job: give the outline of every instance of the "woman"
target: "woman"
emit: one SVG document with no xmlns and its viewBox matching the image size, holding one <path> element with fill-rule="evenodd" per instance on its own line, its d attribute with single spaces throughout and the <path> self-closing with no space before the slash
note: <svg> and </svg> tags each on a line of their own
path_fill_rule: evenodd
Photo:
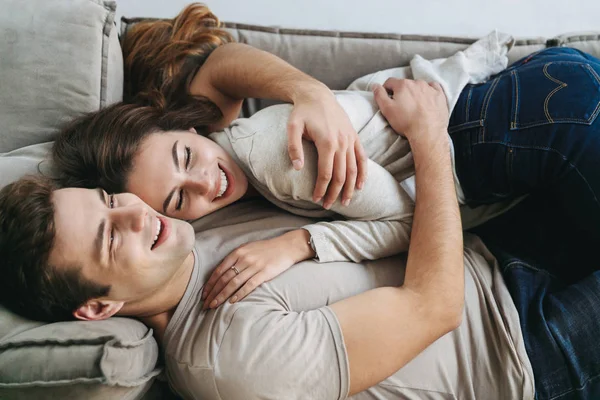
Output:
<svg viewBox="0 0 600 400">
<path fill-rule="evenodd" d="M 238 249 L 223 261 L 207 284 L 205 295 L 207 306 L 216 307 L 235 292 L 234 301 L 240 300 L 257 285 L 276 276 L 296 262 L 316 256 L 321 261 L 376 259 L 405 250 L 408 242 L 412 210 L 411 187 L 407 179 L 412 174 L 410 153 L 406 140 L 396 134 L 377 112 L 377 105 L 369 94 L 361 92 L 341 92 L 336 97 L 350 114 L 371 159 L 371 176 L 364 191 L 349 205 L 335 203 L 329 211 L 314 202 L 307 193 L 315 178 L 311 171 L 316 164 L 316 154 L 310 146 L 305 147 L 308 168 L 299 173 L 286 166 L 285 145 L 272 132 L 284 128 L 291 109 L 284 105 L 271 107 L 246 120 L 237 120 L 231 128 L 209 135 L 214 142 L 185 130 L 198 125 L 197 113 L 171 111 L 164 114 L 152 108 L 117 106 L 81 120 L 65 131 L 56 142 L 54 156 L 69 185 L 93 187 L 102 185 L 108 192 L 130 191 L 137 194 L 155 209 L 172 216 L 187 219 L 197 218 L 233 202 L 247 194 L 248 180 L 259 193 L 277 206 L 297 214 L 333 218 L 341 216 L 354 221 L 319 222 L 268 241 L 252 243 Z M 463 207 L 466 227 L 474 226 L 506 209 L 522 195 L 545 189 L 557 189 L 557 202 L 573 212 L 583 210 L 579 223 L 596 233 L 598 210 L 592 207 L 600 178 L 594 163 L 598 140 L 595 134 L 598 98 L 598 82 L 594 85 L 600 62 L 592 57 L 571 49 L 549 49 L 522 60 L 484 84 L 468 86 L 462 93 L 450 120 L 450 130 L 457 152 L 458 192 L 463 191 L 468 206 L 486 205 L 477 209 Z M 579 100 L 566 109 L 544 100 L 552 92 L 555 100 L 570 99 L 576 92 Z M 555 76 L 568 82 L 572 90 L 554 91 L 558 84 L 547 76 Z M 538 109 L 532 108 L 538 98 L 529 88 L 532 83 L 544 95 Z M 519 90 L 525 105 L 511 104 L 512 90 Z M 581 132 L 575 141 L 566 140 L 559 132 Z M 379 105 L 387 98 L 381 88 L 375 96 Z M 525 126 L 513 130 L 514 113 Z M 382 112 L 394 127 L 394 116 L 383 107 Z M 270 251 L 275 246 L 292 249 L 284 254 Z M 532 177 L 530 164 L 539 167 L 541 171 Z M 554 159 L 546 157 L 547 152 L 565 155 Z M 512 167 L 516 163 L 528 164 L 519 168 Z M 395 82 L 388 89 L 398 89 Z M 543 158 L 536 158 L 543 149 Z M 502 113 L 509 112 L 505 121 Z"/>
<path fill-rule="evenodd" d="M 274 99 L 295 104 L 287 129 L 289 139 L 289 157 L 296 169 L 302 169 L 304 162 L 301 142 L 303 138 L 313 141 L 319 152 L 319 178 L 315 186 L 313 195 L 316 201 L 323 198 L 326 204 L 334 203 L 341 191 L 343 200 L 351 199 L 355 188 L 361 188 L 366 178 L 366 155 L 348 119 L 326 86 L 296 69 L 274 55 L 234 41 L 209 8 L 198 2 L 188 6 L 172 20 L 157 20 L 138 22 L 124 36 L 122 45 L 124 54 L 125 80 L 124 100 L 128 102 L 145 102 L 150 99 L 155 103 L 204 111 L 204 127 L 211 131 L 222 129 L 239 115 L 244 98 L 250 97 Z"/>
</svg>

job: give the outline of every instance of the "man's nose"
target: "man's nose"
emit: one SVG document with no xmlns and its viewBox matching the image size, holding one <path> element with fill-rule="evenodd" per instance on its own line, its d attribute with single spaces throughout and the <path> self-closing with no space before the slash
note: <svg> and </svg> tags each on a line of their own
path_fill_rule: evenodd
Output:
<svg viewBox="0 0 600 400">
<path fill-rule="evenodd" d="M 143 230 L 147 219 L 148 213 L 147 208 L 140 204 L 134 204 L 120 207 L 111 210 L 111 217 L 114 223 L 121 227 L 123 229 L 130 229 L 136 232 Z"/>
</svg>

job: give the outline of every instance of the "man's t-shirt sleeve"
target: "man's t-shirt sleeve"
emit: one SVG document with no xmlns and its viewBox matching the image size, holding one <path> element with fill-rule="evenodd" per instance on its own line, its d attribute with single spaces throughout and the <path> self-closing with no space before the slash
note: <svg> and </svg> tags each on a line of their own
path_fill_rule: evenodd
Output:
<svg viewBox="0 0 600 400">
<path fill-rule="evenodd" d="M 318 399 L 329 400 L 346 399 L 349 388 L 349 371 L 347 357 L 340 326 L 333 311 L 327 307 L 304 312 L 293 312 L 285 310 L 273 310 L 273 304 L 243 306 L 236 312 L 223 338 L 214 366 L 215 382 L 217 390 L 221 398 L 231 400 L 274 399 Z"/>
</svg>

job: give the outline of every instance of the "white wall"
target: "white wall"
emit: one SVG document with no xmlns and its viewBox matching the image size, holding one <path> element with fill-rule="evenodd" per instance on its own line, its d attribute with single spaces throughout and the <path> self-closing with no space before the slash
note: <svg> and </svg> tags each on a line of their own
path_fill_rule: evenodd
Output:
<svg viewBox="0 0 600 400">
<path fill-rule="evenodd" d="M 400 0 L 203 0 L 219 18 L 226 21 L 299 28 L 424 34 L 480 36 L 495 28 L 519 36 L 551 36 L 567 32 L 590 30 L 600 31 L 600 1 L 594 0 Z M 147 16 L 152 17 L 172 17 L 192 0 L 117 0 L 119 19 L 122 14 L 129 17 Z"/>
</svg>

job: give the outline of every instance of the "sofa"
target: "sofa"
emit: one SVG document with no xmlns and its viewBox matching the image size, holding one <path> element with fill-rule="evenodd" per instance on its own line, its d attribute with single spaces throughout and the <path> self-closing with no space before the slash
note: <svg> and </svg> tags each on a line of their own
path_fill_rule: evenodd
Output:
<svg viewBox="0 0 600 400">
<path fill-rule="evenodd" d="M 0 98 L 0 188 L 28 173 L 53 174 L 52 166 L 46 159 L 54 137 L 61 125 L 75 116 L 98 109 L 121 99 L 123 86 L 123 61 L 119 41 L 140 18 L 126 18 L 115 22 L 116 1 L 107 0 L 0 0 Z M 11 313 L 0 305 L 0 399 L 177 399 L 165 383 L 160 352 L 151 330 L 138 321 L 125 318 L 115 318 L 99 322 L 65 322 L 49 324 L 27 320 Z M 476 38 L 404 35 L 399 33 L 381 34 L 302 30 L 227 23 L 227 28 L 236 40 L 273 53 L 335 89 L 343 89 L 358 77 L 383 69 L 407 65 L 415 53 L 427 58 L 447 57 L 474 42 Z M 510 62 L 543 48 L 553 46 L 571 46 L 600 57 L 600 31 L 559 35 L 551 38 L 518 38 L 509 54 Z M 244 105 L 243 115 L 248 116 L 272 102 L 250 98 Z"/>
</svg>

